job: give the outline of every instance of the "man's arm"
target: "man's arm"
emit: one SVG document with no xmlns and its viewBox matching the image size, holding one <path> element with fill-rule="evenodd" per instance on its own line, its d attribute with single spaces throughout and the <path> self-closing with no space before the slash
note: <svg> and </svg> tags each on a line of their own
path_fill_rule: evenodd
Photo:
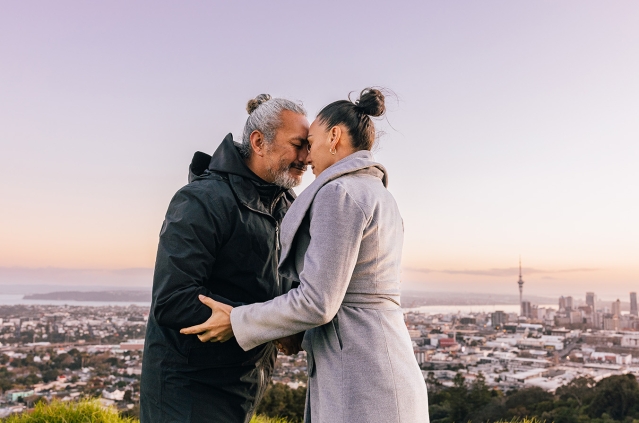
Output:
<svg viewBox="0 0 639 423">
<path fill-rule="evenodd" d="M 154 275 L 153 290 L 154 306 L 152 312 L 159 325 L 177 329 L 206 321 L 211 315 L 211 310 L 198 300 L 199 294 L 211 297 L 220 302 L 236 306 L 241 304 L 213 294 L 203 284 L 213 278 L 212 272 L 218 249 L 225 239 L 224 230 L 230 225 L 220 223 L 227 219 L 223 204 L 213 202 L 202 188 L 188 185 L 176 194 L 170 203 L 160 235 Z"/>
</svg>

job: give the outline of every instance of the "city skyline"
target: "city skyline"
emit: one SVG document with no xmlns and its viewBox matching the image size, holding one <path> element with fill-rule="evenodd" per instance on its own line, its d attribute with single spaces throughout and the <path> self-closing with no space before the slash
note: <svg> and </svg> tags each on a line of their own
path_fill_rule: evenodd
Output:
<svg viewBox="0 0 639 423">
<path fill-rule="evenodd" d="M 403 287 L 416 290 L 516 293 L 517 256 L 525 259 L 526 294 L 581 296 L 590 290 L 607 299 L 639 290 L 639 196 L 630 195 L 638 178 L 639 53 L 639 4 L 627 0 L 608 5 L 588 0 L 560 3 L 442 2 L 325 2 L 322 7 L 279 1 L 267 4 L 193 4 L 188 7 L 163 1 L 98 4 L 75 2 L 8 2 L 0 15 L 0 52 L 5 59 L 0 67 L 0 141 L 3 153 L 0 157 L 0 284 L 101 284 L 150 286 L 158 235 L 169 199 L 186 181 L 187 168 L 194 150 L 212 152 L 229 131 L 239 138 L 246 116 L 244 109 L 247 100 L 263 92 L 303 101 L 311 121 L 323 105 L 374 84 L 390 88 L 398 95 L 388 99 L 388 117 L 377 124 L 385 133 L 373 154 L 390 172 L 390 186 L 405 221 Z M 300 191 L 314 179 L 308 171 Z"/>
</svg>

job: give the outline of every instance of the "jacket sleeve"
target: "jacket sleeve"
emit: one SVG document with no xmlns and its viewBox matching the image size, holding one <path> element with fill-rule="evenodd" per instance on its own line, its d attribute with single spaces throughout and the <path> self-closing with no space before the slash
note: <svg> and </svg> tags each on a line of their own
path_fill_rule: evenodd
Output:
<svg viewBox="0 0 639 423">
<path fill-rule="evenodd" d="M 338 184 L 328 184 L 318 192 L 313 203 L 310 224 L 311 240 L 304 257 L 304 268 L 300 275 L 300 285 L 286 294 L 264 303 L 258 303 L 234 308 L 231 313 L 231 322 L 235 338 L 245 351 L 269 341 L 304 331 L 330 322 L 337 313 L 343 300 L 356 264 L 364 231 L 369 220 L 359 204 Z"/>
<path fill-rule="evenodd" d="M 178 330 L 182 328 L 202 323 L 211 316 L 211 310 L 197 299 L 199 294 L 211 297 L 218 301 L 235 306 L 242 305 L 213 294 L 203 285 L 214 277 L 212 271 L 216 257 L 216 253 L 226 238 L 225 230 L 229 227 L 227 207 L 220 203 L 215 203 L 204 189 L 188 185 L 176 193 L 170 204 L 160 234 L 153 284 L 153 315 L 159 325 Z"/>
</svg>

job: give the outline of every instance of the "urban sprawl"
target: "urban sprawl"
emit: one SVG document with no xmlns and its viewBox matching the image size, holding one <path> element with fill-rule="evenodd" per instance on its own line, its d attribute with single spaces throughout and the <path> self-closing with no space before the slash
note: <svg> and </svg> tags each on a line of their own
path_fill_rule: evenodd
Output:
<svg viewBox="0 0 639 423">
<path fill-rule="evenodd" d="M 599 380 L 610 376 L 631 373 L 639 376 L 639 320 L 636 293 L 630 293 L 630 312 L 622 312 L 621 301 L 607 302 L 597 301 L 595 294 L 588 292 L 584 300 L 561 296 L 556 307 L 541 307 L 522 300 L 519 313 L 507 313 L 503 311 L 436 314 L 420 312 L 418 308 L 405 309 L 405 319 L 417 360 L 427 381 L 450 387 L 459 372 L 469 384 L 481 374 L 489 387 L 505 392 L 526 387 L 539 387 L 551 392 L 577 378 L 586 376 Z M 149 309 L 141 306 L 104 306 L 98 307 L 38 305 L 0 306 L 0 418 L 26 410 L 39 401 L 57 399 L 66 401 L 87 397 L 97 397 L 105 404 L 136 415 L 139 399 L 139 384 L 144 336 Z M 273 379 L 275 383 L 285 383 L 294 389 L 305 385 L 306 361 L 303 352 L 294 356 L 279 356 Z"/>
</svg>

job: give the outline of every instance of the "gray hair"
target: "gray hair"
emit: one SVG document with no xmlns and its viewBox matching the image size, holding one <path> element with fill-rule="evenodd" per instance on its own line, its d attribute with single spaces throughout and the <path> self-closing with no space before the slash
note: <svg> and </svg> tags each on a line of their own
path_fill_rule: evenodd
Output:
<svg viewBox="0 0 639 423">
<path fill-rule="evenodd" d="M 246 108 L 249 115 L 244 128 L 240 150 L 241 155 L 245 158 L 251 157 L 252 149 L 250 142 L 250 136 L 252 132 L 257 130 L 263 134 L 267 143 L 271 143 L 275 136 L 277 130 L 281 124 L 281 113 L 286 110 L 306 116 L 306 111 L 301 105 L 289 100 L 281 98 L 273 98 L 268 94 L 261 94 L 249 101 Z"/>
</svg>

